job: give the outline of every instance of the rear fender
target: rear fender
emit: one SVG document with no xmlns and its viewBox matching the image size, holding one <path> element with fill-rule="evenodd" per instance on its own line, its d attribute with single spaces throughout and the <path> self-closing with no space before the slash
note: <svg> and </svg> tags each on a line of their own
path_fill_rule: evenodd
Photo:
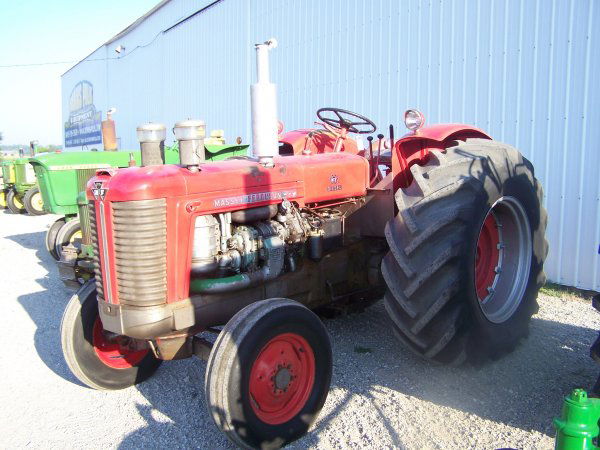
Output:
<svg viewBox="0 0 600 450">
<path fill-rule="evenodd" d="M 408 133 L 395 142 L 392 157 L 393 189 L 395 193 L 397 189 L 408 187 L 412 181 L 412 175 L 409 167 L 415 164 L 423 165 L 427 162 L 430 151 L 435 149 L 442 150 L 448 147 L 456 140 L 464 140 L 468 138 L 476 138 L 491 139 L 491 137 L 483 131 L 475 127 L 462 124 L 438 124 L 419 129 L 415 132 Z"/>
</svg>

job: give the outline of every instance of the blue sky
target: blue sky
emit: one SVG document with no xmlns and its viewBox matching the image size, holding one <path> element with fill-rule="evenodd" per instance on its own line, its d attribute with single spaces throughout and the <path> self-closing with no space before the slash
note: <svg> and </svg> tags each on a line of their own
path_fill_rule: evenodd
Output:
<svg viewBox="0 0 600 450">
<path fill-rule="evenodd" d="M 104 0 L 100 1 L 64 0 L 0 0 L 0 66 L 6 65 L 79 60 L 83 58 L 157 4 L 159 0 Z M 8 68 L 0 67 L 0 130 L 4 137 L 2 144 L 24 144 L 35 138 L 42 144 L 62 144 L 61 91 L 60 77 L 73 63 Z"/>
</svg>

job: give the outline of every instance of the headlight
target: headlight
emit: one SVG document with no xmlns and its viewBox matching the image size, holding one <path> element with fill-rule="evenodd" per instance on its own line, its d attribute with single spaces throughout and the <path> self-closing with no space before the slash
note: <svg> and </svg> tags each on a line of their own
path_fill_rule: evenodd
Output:
<svg viewBox="0 0 600 450">
<path fill-rule="evenodd" d="M 408 129 L 412 131 L 416 131 L 422 127 L 425 123 L 425 119 L 422 113 L 415 109 L 410 109 L 405 112 L 404 118 L 405 125 Z"/>
<path fill-rule="evenodd" d="M 138 140 L 140 143 L 153 142 L 163 142 L 166 138 L 166 129 L 165 125 L 157 123 L 146 123 L 137 127 L 136 131 Z"/>
</svg>

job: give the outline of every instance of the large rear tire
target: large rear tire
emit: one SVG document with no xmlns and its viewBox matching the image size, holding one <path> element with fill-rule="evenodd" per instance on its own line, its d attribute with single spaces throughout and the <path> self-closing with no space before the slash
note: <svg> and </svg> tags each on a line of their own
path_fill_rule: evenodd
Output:
<svg viewBox="0 0 600 450">
<path fill-rule="evenodd" d="M 48 213 L 44 210 L 44 206 L 41 194 L 38 186 L 35 186 L 27 191 L 23 199 L 23 203 L 26 210 L 30 215 L 44 215 Z"/>
<path fill-rule="evenodd" d="M 256 302 L 239 311 L 226 325 L 216 341 L 209 358 L 206 372 L 205 393 L 208 408 L 217 426 L 235 444 L 244 448 L 279 448 L 299 438 L 307 432 L 322 408 L 329 390 L 332 370 L 332 355 L 329 337 L 322 323 L 316 315 L 298 302 L 286 299 L 270 299 Z"/>
<path fill-rule="evenodd" d="M 543 266 L 548 247 L 545 238 L 547 216 L 542 204 L 543 195 L 541 185 L 535 178 L 532 164 L 511 146 L 484 139 L 469 139 L 443 151 L 434 151 L 424 166 L 415 165 L 410 168 L 414 179 L 409 188 L 401 189 L 394 195 L 399 214 L 386 226 L 386 236 L 390 249 L 382 264 L 382 272 L 388 288 L 384 300 L 395 334 L 404 345 L 423 358 L 446 364 L 479 363 L 489 359 L 496 359 L 513 350 L 527 334 L 531 316 L 538 310 L 537 293 L 545 281 Z"/>
<path fill-rule="evenodd" d="M 25 208 L 23 204 L 16 194 L 16 192 L 12 189 L 7 192 L 6 200 L 7 206 L 10 211 L 15 214 L 21 214 L 25 212 Z"/>
<path fill-rule="evenodd" d="M 66 308 L 61 323 L 61 341 L 64 358 L 73 375 L 84 384 L 94 389 L 105 390 L 113 390 L 122 389 L 139 383 L 150 377 L 157 369 L 162 361 L 155 358 L 152 352 L 148 348 L 142 349 L 131 348 L 128 338 L 120 336 L 107 336 L 102 329 L 102 324 L 99 318 L 95 284 L 94 280 L 90 280 L 80 288 L 78 292 L 73 295 Z"/>
</svg>

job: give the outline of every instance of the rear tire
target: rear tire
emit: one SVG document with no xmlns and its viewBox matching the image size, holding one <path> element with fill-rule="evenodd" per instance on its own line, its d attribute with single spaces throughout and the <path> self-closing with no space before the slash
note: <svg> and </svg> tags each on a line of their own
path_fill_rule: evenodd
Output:
<svg viewBox="0 0 600 450">
<path fill-rule="evenodd" d="M 543 195 L 541 186 L 535 178 L 532 164 L 511 146 L 484 139 L 469 139 L 443 151 L 433 151 L 425 166 L 412 165 L 411 170 L 414 179 L 410 186 L 397 192 L 394 196 L 399 213 L 386 227 L 386 236 L 390 249 L 382 264 L 382 272 L 388 288 L 384 300 L 395 334 L 404 345 L 423 358 L 446 364 L 479 363 L 489 359 L 496 359 L 512 351 L 527 334 L 531 316 L 538 310 L 537 293 L 545 281 L 543 266 L 548 247 L 545 238 L 547 216 L 542 204 Z"/>
<path fill-rule="evenodd" d="M 81 228 L 79 219 L 76 218 L 66 222 L 58 231 L 56 236 L 55 245 L 55 251 L 57 255 L 59 260 L 62 252 L 63 247 L 72 244 L 77 248 L 80 249 L 81 245 Z"/>
<path fill-rule="evenodd" d="M 46 248 L 52 257 L 56 260 L 60 260 L 60 256 L 56 250 L 56 241 L 59 230 L 65 225 L 66 221 L 66 217 L 61 217 L 54 222 L 47 231 L 45 239 Z"/>
<path fill-rule="evenodd" d="M 44 206 L 39 187 L 35 186 L 27 191 L 25 194 L 23 201 L 24 206 L 28 214 L 36 216 L 39 215 L 44 215 L 48 213 L 44 210 Z"/>
<path fill-rule="evenodd" d="M 92 279 L 86 283 L 73 295 L 66 308 L 61 323 L 61 339 L 63 354 L 69 368 L 78 380 L 91 388 L 101 390 L 115 390 L 129 387 L 148 379 L 157 369 L 162 361 L 155 358 L 153 354 L 149 349 L 141 350 L 130 350 L 123 346 L 107 339 L 103 333 L 98 311 L 95 283 Z"/>
<path fill-rule="evenodd" d="M 315 314 L 299 303 L 288 299 L 270 299 L 256 302 L 239 311 L 226 325 L 213 346 L 208 362 L 205 381 L 205 394 L 208 408 L 217 426 L 233 443 L 244 448 L 279 448 L 299 438 L 307 432 L 322 408 L 329 390 L 332 370 L 332 355 L 329 337 L 322 323 Z"/>
<path fill-rule="evenodd" d="M 20 200 L 17 196 L 15 191 L 11 189 L 7 192 L 6 200 L 7 206 L 10 211 L 15 214 L 21 214 L 25 212 L 24 206 Z"/>
</svg>

